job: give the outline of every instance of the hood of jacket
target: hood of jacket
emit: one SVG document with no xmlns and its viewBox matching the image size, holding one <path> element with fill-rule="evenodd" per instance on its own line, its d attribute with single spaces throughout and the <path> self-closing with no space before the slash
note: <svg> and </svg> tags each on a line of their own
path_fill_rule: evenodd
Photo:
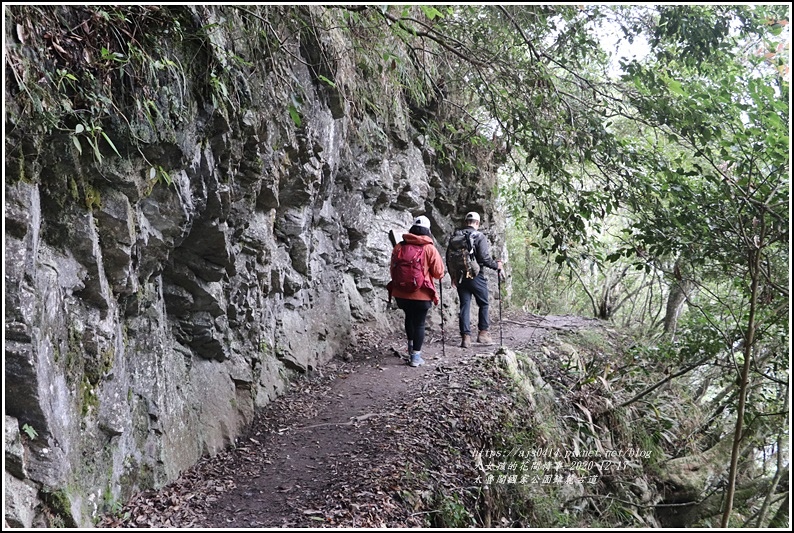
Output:
<svg viewBox="0 0 794 533">
<path fill-rule="evenodd" d="M 402 237 L 405 242 L 409 244 L 422 245 L 429 244 L 433 244 L 432 237 L 423 235 L 417 235 L 409 233 L 404 233 Z"/>
</svg>

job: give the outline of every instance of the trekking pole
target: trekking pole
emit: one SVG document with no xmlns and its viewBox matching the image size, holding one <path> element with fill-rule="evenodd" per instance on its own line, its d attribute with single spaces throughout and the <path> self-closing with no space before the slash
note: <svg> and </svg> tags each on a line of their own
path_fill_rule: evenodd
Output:
<svg viewBox="0 0 794 533">
<path fill-rule="evenodd" d="M 442 340 L 442 355 L 445 359 L 445 336 L 444 317 L 444 313 L 443 302 L 444 304 L 443 295 L 443 276 L 439 281 L 440 295 L 440 304 L 441 318 Z"/>
<path fill-rule="evenodd" d="M 503 337 L 502 314 L 502 294 L 501 287 L 502 275 L 500 271 L 497 271 L 498 286 L 499 298 L 499 318 L 500 340 L 500 347 L 503 347 Z"/>
</svg>

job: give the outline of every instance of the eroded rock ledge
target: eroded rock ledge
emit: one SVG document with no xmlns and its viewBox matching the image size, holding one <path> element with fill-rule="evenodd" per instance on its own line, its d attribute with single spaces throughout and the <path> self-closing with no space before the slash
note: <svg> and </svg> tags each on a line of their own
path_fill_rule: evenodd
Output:
<svg viewBox="0 0 794 533">
<path fill-rule="evenodd" d="M 256 58 L 262 43 L 239 33 L 250 21 L 243 10 L 206 6 L 173 8 L 180 31 L 204 36 L 199 41 L 173 38 L 176 25 L 151 25 L 163 47 L 158 52 L 160 87 L 123 87 L 143 108 L 122 110 L 93 140 L 74 134 L 28 135 L 20 98 L 9 98 L 5 195 L 6 379 L 6 525 L 32 527 L 52 524 L 55 514 L 64 525 L 86 526 L 111 507 L 144 488 L 162 486 L 204 455 L 217 453 L 237 437 L 256 411 L 279 395 L 292 375 L 314 371 L 349 344 L 353 327 L 393 329 L 385 308 L 389 229 L 405 228 L 418 213 L 431 217 L 437 239 L 445 238 L 467 208 L 486 212 L 494 177 L 483 165 L 473 177 L 438 167 L 425 137 L 411 125 L 404 103 L 385 92 L 381 104 L 403 120 L 386 125 L 317 81 L 318 71 L 333 78 L 338 88 L 359 84 L 362 73 L 345 59 L 348 43 L 340 32 L 283 32 L 282 52 L 240 70 L 236 85 L 213 86 L 209 70 L 234 57 Z M 87 6 L 28 9 L 19 6 L 7 11 L 7 49 L 21 76 L 7 84 L 6 96 L 23 92 L 37 72 L 69 72 L 102 28 Z M 329 17 L 322 7 L 282 12 L 270 22 L 282 29 Z M 300 121 L 287 111 L 295 96 L 287 87 L 300 90 Z M 138 141 L 118 134 L 126 127 Z M 59 57 L 55 42 L 68 56 Z"/>
</svg>

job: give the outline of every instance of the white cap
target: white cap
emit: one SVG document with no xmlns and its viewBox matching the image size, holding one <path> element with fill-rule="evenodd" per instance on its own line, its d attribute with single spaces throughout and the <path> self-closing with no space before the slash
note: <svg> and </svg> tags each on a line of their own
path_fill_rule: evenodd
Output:
<svg viewBox="0 0 794 533">
<path fill-rule="evenodd" d="M 470 212 L 466 214 L 465 220 L 469 221 L 470 220 L 474 220 L 478 222 L 480 222 L 480 217 L 478 213 L 476 212 Z"/>
<path fill-rule="evenodd" d="M 431 225 L 429 219 L 425 216 L 419 216 L 414 220 L 414 224 L 412 225 L 424 227 L 425 228 L 430 229 Z"/>
</svg>

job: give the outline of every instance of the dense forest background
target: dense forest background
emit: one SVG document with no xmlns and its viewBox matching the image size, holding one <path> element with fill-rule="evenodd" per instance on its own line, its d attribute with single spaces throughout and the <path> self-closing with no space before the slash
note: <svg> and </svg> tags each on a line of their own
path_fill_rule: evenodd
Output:
<svg viewBox="0 0 794 533">
<path fill-rule="evenodd" d="M 789 12 L 782 5 L 746 10 L 737 6 L 573 7 L 549 16 L 562 24 L 547 36 L 548 47 L 526 43 L 526 63 L 512 72 L 529 75 L 530 85 L 550 88 L 513 107 L 499 120 L 510 140 L 520 140 L 505 173 L 503 197 L 512 214 L 511 257 L 523 274 L 514 288 L 520 304 L 547 312 L 575 311 L 613 321 L 639 335 L 638 357 L 650 367 L 665 366 L 663 381 L 649 384 L 631 403 L 657 420 L 652 440 L 677 456 L 710 450 L 730 465 L 728 477 L 715 481 L 714 490 L 725 490 L 720 525 L 731 525 L 733 503 L 747 510 L 744 489 L 771 475 L 745 524 L 780 526 L 789 491 L 773 496 L 789 474 L 789 291 L 790 53 Z M 620 59 L 618 72 L 610 69 L 616 59 L 602 55 L 591 29 L 617 33 L 636 56 Z M 523 30 L 530 20 L 543 24 L 544 16 L 501 12 L 510 30 Z M 686 420 L 672 405 L 696 407 L 697 416 Z M 503 95 L 527 94 L 525 77 Z M 782 500 L 779 514 L 770 521 L 769 504 Z M 660 392 L 669 376 L 677 385 Z M 515 31 L 529 41 L 532 32 Z"/>
<path fill-rule="evenodd" d="M 730 464 L 729 475 L 715 483 L 714 490 L 727 488 L 720 512 L 722 526 L 731 525 L 733 498 L 765 476 L 772 476 L 746 524 L 780 526 L 789 491 L 773 496 L 788 475 L 789 318 L 789 114 L 790 50 L 789 15 L 783 6 L 765 6 L 747 11 L 736 6 L 589 7 L 550 12 L 550 19 L 502 10 L 499 17 L 526 42 L 527 57 L 493 112 L 509 109 L 499 120 L 512 148 L 501 195 L 512 214 L 511 257 L 521 273 L 514 288 L 519 304 L 546 312 L 576 312 L 610 320 L 638 334 L 637 356 L 649 367 L 665 366 L 665 377 L 627 402 L 657 419 L 652 441 L 677 455 L 710 451 Z M 618 34 L 636 56 L 619 59 L 619 67 L 594 44 L 593 27 Z M 551 19 L 561 23 L 545 39 L 551 46 L 533 46 L 524 30 L 530 20 L 541 24 Z M 696 408 L 697 416 L 684 422 L 683 411 L 669 410 L 672 404 Z M 779 516 L 768 522 L 770 502 L 783 500 Z M 504 104 L 527 92 L 530 98 L 514 106 Z M 662 392 L 659 387 L 674 377 L 677 385 Z M 526 91 L 528 75 L 531 87 L 546 87 L 549 91 Z M 497 102 L 492 93 L 486 93 L 485 102 Z"/>
<path fill-rule="evenodd" d="M 616 368 L 588 368 L 584 379 L 631 388 L 631 398 L 612 408 L 624 419 L 643 418 L 645 447 L 690 467 L 689 480 L 676 488 L 683 501 L 698 501 L 682 525 L 785 527 L 789 523 L 790 219 L 790 8 L 787 4 L 729 5 L 325 6 L 321 13 L 296 6 L 226 6 L 244 19 L 264 58 L 290 54 L 283 29 L 309 43 L 330 42 L 342 33 L 350 44 L 347 57 L 323 57 L 324 46 L 302 48 L 300 61 L 310 70 L 314 89 L 336 118 L 346 112 L 358 122 L 360 135 L 379 135 L 406 118 L 384 96 L 404 102 L 410 124 L 432 148 L 434 165 L 461 179 L 477 175 L 477 161 L 494 161 L 498 167 L 495 208 L 507 219 L 511 305 L 540 314 L 580 314 L 608 321 L 633 335 L 632 362 Z M 199 38 L 214 46 L 211 67 L 189 74 L 206 77 L 206 101 L 233 109 L 247 99 L 244 75 L 257 65 L 213 41 L 213 24 L 207 24 L 194 36 L 180 22 L 180 11 L 142 6 L 99 6 L 83 38 L 95 42 L 90 69 L 70 68 L 84 60 L 51 37 L 41 36 L 58 59 L 35 80 L 24 75 L 25 58 L 6 49 L 6 103 L 14 117 L 12 135 L 6 139 L 7 171 L 22 181 L 28 148 L 55 134 L 68 141 L 82 158 L 98 163 L 120 156 L 118 144 L 141 148 L 158 137 L 179 137 L 177 105 L 186 69 L 146 34 L 153 28 L 183 43 Z M 273 61 L 268 65 L 284 92 L 279 104 L 297 130 L 305 123 L 308 98 L 290 72 Z M 99 200 L 92 187 L 78 184 L 65 197 L 92 209 Z M 361 74 L 353 84 L 337 78 L 328 66 L 343 62 Z M 161 165 L 151 165 L 150 185 L 172 186 L 172 177 Z M 26 43 L 35 33 L 24 22 L 13 21 L 19 42 Z M 115 80 L 144 90 L 118 93 Z M 28 6 L 30 20 L 50 17 Z"/>
</svg>

